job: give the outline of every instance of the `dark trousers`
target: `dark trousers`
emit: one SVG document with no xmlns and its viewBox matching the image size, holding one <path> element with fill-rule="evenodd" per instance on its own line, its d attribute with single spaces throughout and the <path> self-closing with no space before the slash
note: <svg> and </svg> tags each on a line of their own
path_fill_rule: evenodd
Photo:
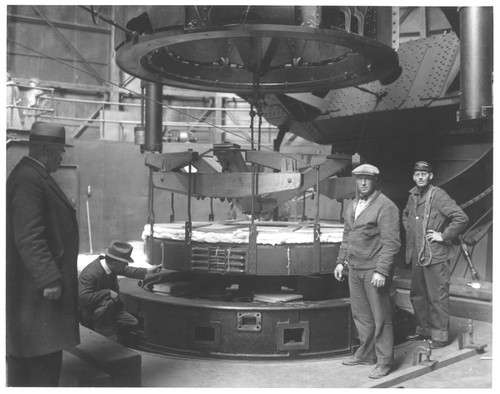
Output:
<svg viewBox="0 0 500 394">
<path fill-rule="evenodd" d="M 412 270 L 412 277 L 410 291 L 410 298 L 412 303 L 417 324 L 417 333 L 431 337 L 431 340 L 447 342 L 449 339 L 449 298 L 450 276 L 449 262 L 444 262 L 423 267 L 418 264 L 413 263 Z"/>
<path fill-rule="evenodd" d="M 358 334 L 360 346 L 354 355 L 357 359 L 375 361 L 379 364 L 391 365 L 394 357 L 393 350 L 393 341 L 392 304 L 390 296 L 390 283 L 386 283 L 384 287 L 377 288 L 370 284 L 374 273 L 373 269 L 365 270 L 361 270 L 350 268 L 349 273 L 349 283 L 351 306 L 353 318 Z"/>
<path fill-rule="evenodd" d="M 54 353 L 35 357 L 23 358 L 11 356 L 7 356 L 7 385 L 14 387 L 55 387 L 59 386 L 59 382 L 62 365 L 62 350 Z"/>
<path fill-rule="evenodd" d="M 118 339 L 124 336 L 138 325 L 138 320 L 132 315 L 124 310 L 122 303 L 116 303 L 111 300 L 108 300 L 101 303 L 90 315 L 86 317 L 85 321 L 81 321 L 85 326 L 89 327 L 102 335 L 107 336 L 117 335 Z"/>
</svg>

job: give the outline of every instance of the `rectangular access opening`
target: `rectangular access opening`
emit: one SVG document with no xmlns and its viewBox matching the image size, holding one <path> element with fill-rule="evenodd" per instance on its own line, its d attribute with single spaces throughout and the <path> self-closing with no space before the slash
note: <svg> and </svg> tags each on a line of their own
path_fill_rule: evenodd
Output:
<svg viewBox="0 0 500 394">
<path fill-rule="evenodd" d="M 278 350 L 282 351 L 303 350 L 309 350 L 310 337 L 309 322 L 300 322 L 296 323 L 282 322 L 278 322 L 277 343 Z"/>
<path fill-rule="evenodd" d="M 257 324 L 257 320 L 255 316 L 253 316 L 243 315 L 241 319 L 241 325 L 244 326 L 256 325 Z"/>
<path fill-rule="evenodd" d="M 194 328 L 194 340 L 197 341 L 210 342 L 214 342 L 216 338 L 215 334 L 215 330 L 214 327 L 198 326 Z"/>
<path fill-rule="evenodd" d="M 286 329 L 285 327 L 283 334 L 283 344 L 285 345 L 289 343 L 304 343 L 304 329 L 302 328 L 296 328 Z"/>
</svg>

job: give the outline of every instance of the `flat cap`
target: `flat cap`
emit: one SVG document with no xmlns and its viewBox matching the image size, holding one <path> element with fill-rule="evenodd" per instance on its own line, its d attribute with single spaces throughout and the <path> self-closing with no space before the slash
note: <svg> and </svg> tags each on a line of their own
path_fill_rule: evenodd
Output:
<svg viewBox="0 0 500 394">
<path fill-rule="evenodd" d="M 428 162 L 424 161 L 417 161 L 414 166 L 414 171 L 425 171 L 431 173 L 432 173 L 432 167 Z"/>
<path fill-rule="evenodd" d="M 372 165 L 368 164 L 362 164 L 354 169 L 352 172 L 353 175 L 365 175 L 376 176 L 380 175 L 380 172 L 378 168 Z"/>
</svg>

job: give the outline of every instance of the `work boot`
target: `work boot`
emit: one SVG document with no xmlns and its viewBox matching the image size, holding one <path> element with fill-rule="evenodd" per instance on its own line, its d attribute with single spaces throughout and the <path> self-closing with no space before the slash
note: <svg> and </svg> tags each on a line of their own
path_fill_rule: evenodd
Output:
<svg viewBox="0 0 500 394">
<path fill-rule="evenodd" d="M 409 334 L 404 338 L 409 341 L 421 340 L 430 339 L 430 336 L 429 336 L 416 332 Z"/>
<path fill-rule="evenodd" d="M 351 357 L 342 361 L 342 364 L 345 365 L 349 366 L 364 365 L 372 365 L 376 364 L 376 360 L 363 360 L 358 358 L 354 356 Z"/>
<path fill-rule="evenodd" d="M 441 341 L 430 341 L 431 345 L 431 348 L 434 349 L 442 348 L 446 346 L 447 346 L 447 342 Z"/>
<path fill-rule="evenodd" d="M 385 364 L 377 364 L 374 370 L 370 373 L 369 378 L 376 379 L 378 379 L 388 375 L 391 369 L 391 365 Z"/>
</svg>

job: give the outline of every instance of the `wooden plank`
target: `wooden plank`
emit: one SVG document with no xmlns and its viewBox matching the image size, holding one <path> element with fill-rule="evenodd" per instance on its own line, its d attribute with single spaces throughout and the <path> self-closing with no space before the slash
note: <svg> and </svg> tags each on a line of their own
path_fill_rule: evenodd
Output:
<svg viewBox="0 0 500 394">
<path fill-rule="evenodd" d="M 360 387 L 363 388 L 386 388 L 393 387 L 404 382 L 418 377 L 441 368 L 448 366 L 463 360 L 474 356 L 479 353 L 473 349 L 463 349 L 446 356 L 438 360 L 438 362 L 432 367 L 420 364 L 400 371 L 395 371 L 387 376 L 372 382 L 370 382 Z"/>
<path fill-rule="evenodd" d="M 111 376 L 105 372 L 96 368 L 80 358 L 72 354 L 67 351 L 63 351 L 63 360 L 60 381 L 59 383 L 61 387 L 111 387 Z"/>
<path fill-rule="evenodd" d="M 118 343 L 80 325 L 80 344 L 68 350 L 72 354 L 110 375 L 112 387 L 140 387 L 142 376 L 142 359 L 140 354 Z"/>
<path fill-rule="evenodd" d="M 146 156 L 145 162 L 146 166 L 153 167 L 161 171 L 172 171 L 177 170 L 186 166 L 198 160 L 198 152 L 190 151 L 184 152 L 178 152 L 159 154 L 155 153 L 151 153 Z"/>
<path fill-rule="evenodd" d="M 191 195 L 195 197 L 234 198 L 248 197 L 252 195 L 252 173 L 248 172 L 238 172 L 234 173 L 195 173 L 191 174 Z M 302 175 L 299 173 L 256 173 L 256 181 L 258 194 L 293 190 L 299 188 L 302 184 Z M 189 183 L 189 174 L 177 172 L 170 172 L 168 173 L 153 173 L 153 183 L 155 187 L 177 193 L 188 195 Z"/>
<path fill-rule="evenodd" d="M 303 172 L 303 182 L 298 190 L 285 190 L 267 194 L 261 202 L 263 206 L 262 211 L 270 211 L 284 203 L 301 194 L 311 187 L 316 187 L 317 176 L 315 168 L 309 168 Z M 334 159 L 328 159 L 325 164 L 319 166 L 319 177 L 320 181 L 330 176 L 334 175 L 350 164 L 342 160 Z M 242 199 L 235 204 L 244 212 L 247 213 L 251 211 L 250 209 L 251 199 Z"/>
<path fill-rule="evenodd" d="M 223 149 L 214 149 L 214 154 L 217 158 L 223 169 L 223 171 L 238 172 L 249 172 L 250 170 L 249 166 L 246 163 L 240 150 L 235 148 Z"/>
<path fill-rule="evenodd" d="M 248 162 L 259 165 L 276 170 L 281 171 L 287 171 L 289 172 L 297 170 L 297 161 L 292 158 L 287 157 L 283 155 L 278 152 L 265 151 L 247 151 L 244 159 Z"/>
<path fill-rule="evenodd" d="M 300 170 L 310 166 L 321 165 L 326 162 L 326 155 L 316 154 L 285 153 L 269 151 L 247 151 L 245 156 L 246 161 L 252 163 L 265 166 L 277 170 L 284 171 L 284 169 L 290 166 L 290 161 L 294 162 L 293 166 L 294 170 Z"/>
</svg>

